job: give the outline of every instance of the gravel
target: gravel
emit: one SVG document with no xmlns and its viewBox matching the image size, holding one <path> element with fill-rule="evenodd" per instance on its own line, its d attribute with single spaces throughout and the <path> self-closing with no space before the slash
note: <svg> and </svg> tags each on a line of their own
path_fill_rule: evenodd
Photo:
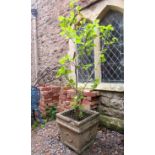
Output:
<svg viewBox="0 0 155 155">
<path fill-rule="evenodd" d="M 58 127 L 55 121 L 51 121 L 51 122 L 46 123 L 45 128 L 36 127 L 38 128 L 32 130 L 31 141 L 31 147 L 32 155 L 77 155 L 76 153 L 60 142 Z M 105 128 L 101 128 L 103 129 L 99 129 L 95 140 L 93 145 L 87 150 L 82 154 L 84 155 L 123 155 L 124 153 L 124 135 L 114 131 L 109 130 Z"/>
</svg>

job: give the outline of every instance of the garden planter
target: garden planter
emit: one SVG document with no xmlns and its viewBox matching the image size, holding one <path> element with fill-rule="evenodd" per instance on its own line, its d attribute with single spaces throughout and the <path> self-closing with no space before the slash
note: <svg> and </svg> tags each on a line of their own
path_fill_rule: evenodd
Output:
<svg viewBox="0 0 155 155">
<path fill-rule="evenodd" d="M 93 142 L 96 136 L 98 123 L 99 121 L 99 113 L 95 111 L 89 110 L 85 110 L 84 113 L 86 114 L 84 118 L 81 120 L 76 120 L 76 119 L 73 113 L 75 111 L 73 110 L 68 110 L 57 114 L 57 121 L 60 131 L 60 137 L 62 142 L 79 154 L 81 153 L 90 146 Z"/>
</svg>

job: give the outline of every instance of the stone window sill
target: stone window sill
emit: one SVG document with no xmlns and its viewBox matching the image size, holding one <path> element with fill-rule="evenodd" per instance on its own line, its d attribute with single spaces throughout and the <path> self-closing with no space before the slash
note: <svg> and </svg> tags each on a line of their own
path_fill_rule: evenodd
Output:
<svg viewBox="0 0 155 155">
<path fill-rule="evenodd" d="M 100 83 L 96 89 L 94 90 L 98 90 L 113 91 L 120 92 L 124 92 L 124 84 L 122 83 Z M 91 83 L 86 85 L 88 86 L 85 88 L 90 89 L 92 84 Z M 84 83 L 79 83 L 78 86 L 80 87 L 84 86 Z"/>
</svg>

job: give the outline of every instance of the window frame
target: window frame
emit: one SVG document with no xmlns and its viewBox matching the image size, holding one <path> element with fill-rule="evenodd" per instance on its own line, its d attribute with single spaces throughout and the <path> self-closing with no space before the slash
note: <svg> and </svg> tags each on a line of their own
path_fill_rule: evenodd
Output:
<svg viewBox="0 0 155 155">
<path fill-rule="evenodd" d="M 124 92 L 124 82 L 122 83 L 112 83 L 102 82 L 101 75 L 101 67 L 100 58 L 99 56 L 101 52 L 100 40 L 99 35 L 99 30 L 97 30 L 97 37 L 94 41 L 94 43 L 97 45 L 94 48 L 94 62 L 95 74 L 95 78 L 99 79 L 99 84 L 96 89 L 97 90 L 115 91 L 120 92 Z M 96 19 L 103 19 L 106 15 L 107 12 L 111 10 L 121 12 L 123 15 L 123 4 L 122 0 L 115 0 L 114 4 L 111 3 L 111 1 L 109 1 L 110 5 L 108 3 L 104 6 L 102 10 L 96 17 L 97 18 L 92 19 L 88 18 L 89 21 L 92 21 Z M 68 53 L 72 58 L 74 51 L 76 51 L 76 47 L 72 41 L 70 39 L 69 41 L 69 51 Z M 72 71 L 74 71 L 69 76 L 75 80 L 75 70 L 74 66 L 70 66 Z M 82 83 L 78 82 L 78 87 L 86 85 L 84 84 L 86 83 Z M 91 88 L 91 83 L 88 83 L 86 88 Z M 100 6 L 99 4 L 98 6 Z M 93 15 L 92 17 L 94 17 Z M 88 9 L 89 11 L 89 8 Z"/>
</svg>

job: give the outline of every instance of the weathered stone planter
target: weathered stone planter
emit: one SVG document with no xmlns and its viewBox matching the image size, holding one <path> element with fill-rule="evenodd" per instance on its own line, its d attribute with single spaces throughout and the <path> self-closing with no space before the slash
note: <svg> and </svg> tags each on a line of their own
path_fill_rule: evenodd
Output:
<svg viewBox="0 0 155 155">
<path fill-rule="evenodd" d="M 60 135 L 62 143 L 66 144 L 69 147 L 79 154 L 80 154 L 92 144 L 96 136 L 98 123 L 99 121 L 99 113 L 91 110 L 85 111 L 83 111 L 90 115 L 84 119 L 80 121 L 73 120 L 73 119 L 68 117 L 64 115 L 67 113 L 74 110 L 68 110 L 57 114 L 57 120 L 56 120 L 59 126 L 60 130 Z"/>
</svg>

